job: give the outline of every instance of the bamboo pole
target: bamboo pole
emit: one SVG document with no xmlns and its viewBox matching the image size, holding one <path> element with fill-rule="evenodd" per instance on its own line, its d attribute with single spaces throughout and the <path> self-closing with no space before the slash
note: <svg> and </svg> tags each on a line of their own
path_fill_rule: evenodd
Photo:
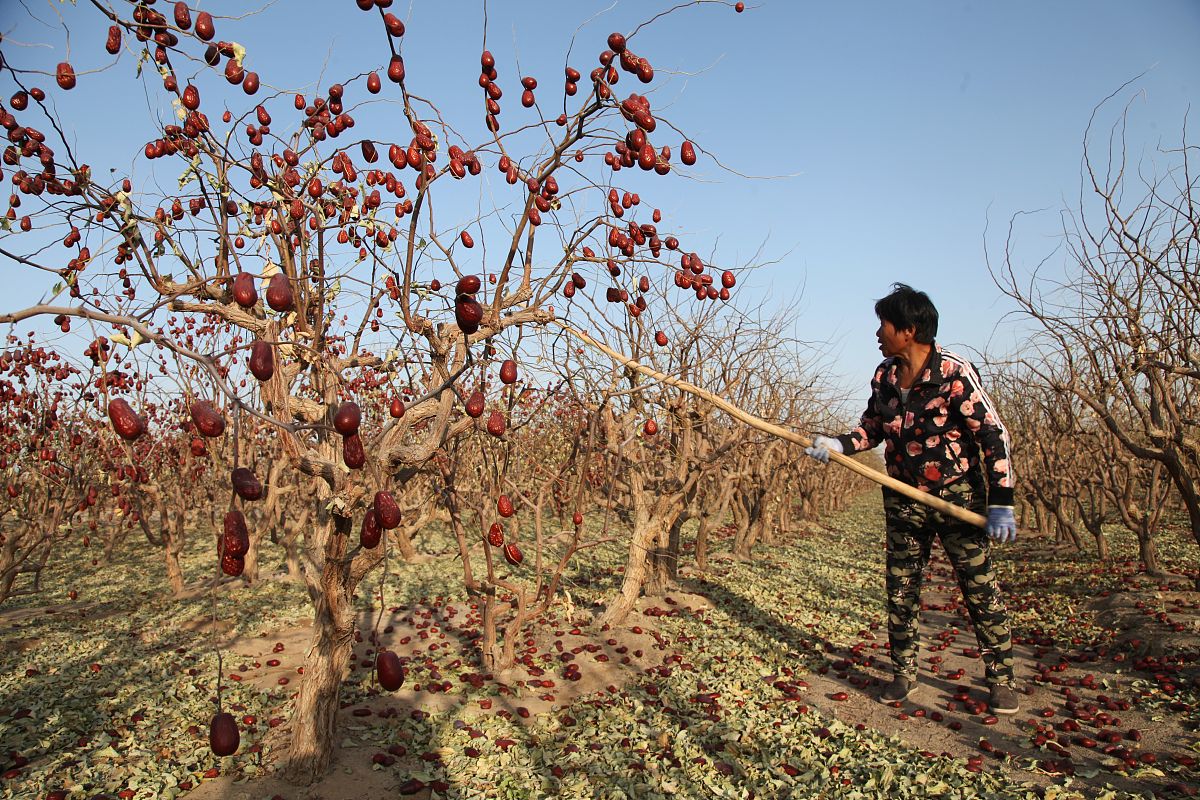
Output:
<svg viewBox="0 0 1200 800">
<path fill-rule="evenodd" d="M 754 428 L 804 447 L 810 447 L 813 440 L 803 435 L 757 417 L 724 399 L 683 380 L 658 372 L 614 350 L 559 320 L 554 320 L 565 331 L 589 346 L 600 351 L 618 363 L 663 383 L 680 389 L 712 404 L 736 419 Z M 946 515 L 981 528 L 986 527 L 986 517 L 917 489 L 869 467 L 843 454 L 830 451 L 831 460 L 870 480 L 928 506 Z"/>
</svg>

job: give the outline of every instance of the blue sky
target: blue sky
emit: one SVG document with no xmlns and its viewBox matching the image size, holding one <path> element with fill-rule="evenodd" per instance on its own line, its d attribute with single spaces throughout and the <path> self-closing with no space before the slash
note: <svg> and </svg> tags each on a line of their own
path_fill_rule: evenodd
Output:
<svg viewBox="0 0 1200 800">
<path fill-rule="evenodd" d="M 1012 348 L 1016 331 L 995 326 L 1012 309 L 988 277 L 984 252 L 998 259 L 1011 215 L 1045 208 L 1019 228 L 1020 267 L 1028 269 L 1054 250 L 1061 227 L 1058 210 L 1078 200 L 1083 134 L 1093 108 L 1128 80 L 1135 79 L 1099 116 L 1103 132 L 1132 98 L 1128 146 L 1135 156 L 1178 145 L 1189 106 L 1200 94 L 1200 3 L 1171 0 L 1138 4 L 1115 2 L 791 2 L 767 0 L 739 14 L 715 2 L 684 9 L 638 33 L 630 47 L 650 58 L 657 69 L 654 108 L 734 171 L 749 175 L 790 176 L 761 180 L 743 179 L 702 157 L 687 179 L 645 179 L 642 193 L 708 262 L 736 265 L 768 260 L 743 286 L 742 303 L 789 309 L 795 337 L 816 344 L 835 384 L 858 406 L 876 361 L 872 305 L 897 279 L 929 291 L 942 313 L 942 341 L 959 350 Z M 386 46 L 374 20 L 346 0 L 280 0 L 254 20 L 218 21 L 218 35 L 248 46 L 248 65 L 282 88 L 328 83 L 386 65 Z M 507 104 L 501 120 L 518 119 L 516 76 L 538 76 L 541 103 L 558 96 L 567 42 L 582 22 L 570 62 L 586 74 L 610 31 L 627 31 L 667 5 L 647 2 L 493 2 L 488 3 L 488 46 L 496 53 Z M 398 3 L 392 8 L 409 24 L 404 49 L 410 91 L 433 98 L 477 140 L 482 132 L 476 79 L 482 34 L 481 2 Z M 80 77 L 80 88 L 57 101 L 65 117 L 81 121 L 74 133 L 85 160 L 147 175 L 141 153 L 151 113 L 145 93 L 130 80 L 134 61 L 126 54 L 114 69 Z M 64 39 L 49 5 L 35 4 L 36 22 L 5 1 L 0 16 L 9 57 L 50 65 L 63 58 Z M 72 28 L 72 61 L 80 71 L 111 63 L 102 49 L 105 27 L 90 8 L 60 7 Z M 32 302 L 45 286 L 25 283 L 5 305 Z M 246 2 L 203 3 L 214 13 L 250 7 Z M 6 285 L 19 274 L 13 264 L 0 262 Z M 642 88 L 627 75 L 621 92 Z M 216 92 L 217 76 L 202 76 Z"/>
</svg>

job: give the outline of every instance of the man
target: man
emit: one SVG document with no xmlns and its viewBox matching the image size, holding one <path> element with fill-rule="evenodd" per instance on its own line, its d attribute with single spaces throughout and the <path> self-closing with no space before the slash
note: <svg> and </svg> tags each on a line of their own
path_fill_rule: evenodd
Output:
<svg viewBox="0 0 1200 800">
<path fill-rule="evenodd" d="M 1001 543 L 1016 540 L 1016 525 L 1013 510 L 1014 481 L 1008 435 L 972 364 L 935 343 L 939 314 L 927 295 L 899 282 L 874 307 L 880 323 L 876 336 L 885 359 L 875 370 L 870 400 L 857 428 L 839 437 L 817 436 L 805 453 L 825 464 L 831 451 L 856 454 L 885 443 L 885 463 L 890 476 L 924 491 L 987 516 L 987 533 L 885 488 L 888 629 L 894 678 L 879 697 L 883 703 L 899 703 L 916 691 L 920 591 L 934 536 L 938 536 L 953 566 L 976 633 L 990 691 L 990 706 L 993 714 L 1015 714 L 1020 708 L 1015 688 L 1009 624 L 989 558 L 989 538 Z"/>
</svg>

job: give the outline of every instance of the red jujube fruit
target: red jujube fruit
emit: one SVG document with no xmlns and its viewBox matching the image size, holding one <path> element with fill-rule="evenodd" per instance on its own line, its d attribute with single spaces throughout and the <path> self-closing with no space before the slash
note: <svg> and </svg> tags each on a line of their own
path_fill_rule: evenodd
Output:
<svg viewBox="0 0 1200 800">
<path fill-rule="evenodd" d="M 274 371 L 274 355 L 272 345 L 262 340 L 256 340 L 252 346 L 249 362 L 249 368 L 252 374 L 260 381 L 270 380 Z"/>
<path fill-rule="evenodd" d="M 377 516 L 373 508 L 368 508 L 364 516 L 360 531 L 360 544 L 367 549 L 374 549 L 380 542 L 382 532 L 379 525 Z"/>
<path fill-rule="evenodd" d="M 245 467 L 238 467 L 231 472 L 231 485 L 236 494 L 244 500 L 251 501 L 260 499 L 262 495 L 262 485 L 252 471 Z"/>
<path fill-rule="evenodd" d="M 405 675 L 403 667 L 397 655 L 392 651 L 384 651 L 377 654 L 376 665 L 377 678 L 381 687 L 388 691 L 397 691 L 403 684 Z"/>
<path fill-rule="evenodd" d="M 271 276 L 266 293 L 267 304 L 274 310 L 280 312 L 290 312 L 294 306 L 294 296 L 290 281 L 284 273 L 278 272 Z"/>
<path fill-rule="evenodd" d="M 215 714 L 211 721 L 209 737 L 210 748 L 215 755 L 222 757 L 232 755 L 237 752 L 240 742 L 240 734 L 233 716 L 227 712 Z"/>
<path fill-rule="evenodd" d="M 340 405 L 334 417 L 334 426 L 336 431 L 345 437 L 357 433 L 361 422 L 361 412 L 359 406 L 353 402 L 345 402 Z"/>
<path fill-rule="evenodd" d="M 214 438 L 223 434 L 226 425 L 223 415 L 206 400 L 195 400 L 190 407 L 190 412 L 193 423 L 199 432 L 206 437 Z"/>
<path fill-rule="evenodd" d="M 126 400 L 122 398 L 113 398 L 108 405 L 108 415 L 115 431 L 123 438 L 129 441 L 137 440 L 145 431 L 145 423 L 140 416 L 136 414 Z"/>
<path fill-rule="evenodd" d="M 381 527 L 389 530 L 397 527 L 401 520 L 401 512 L 392 494 L 388 492 L 380 491 L 375 494 L 374 501 L 374 510 Z"/>
<path fill-rule="evenodd" d="M 249 548 L 249 536 L 244 516 L 240 510 L 232 509 L 224 516 L 223 533 L 223 553 L 238 558 L 244 558 Z"/>
</svg>

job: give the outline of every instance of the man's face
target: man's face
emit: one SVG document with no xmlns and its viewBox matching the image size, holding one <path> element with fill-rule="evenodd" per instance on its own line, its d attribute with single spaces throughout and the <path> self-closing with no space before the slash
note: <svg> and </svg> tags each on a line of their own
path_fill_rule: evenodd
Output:
<svg viewBox="0 0 1200 800">
<path fill-rule="evenodd" d="M 915 328 L 908 328 L 899 330 L 890 322 L 886 320 L 881 320 L 876 335 L 880 350 L 884 357 L 893 357 L 903 352 L 914 339 Z"/>
</svg>

